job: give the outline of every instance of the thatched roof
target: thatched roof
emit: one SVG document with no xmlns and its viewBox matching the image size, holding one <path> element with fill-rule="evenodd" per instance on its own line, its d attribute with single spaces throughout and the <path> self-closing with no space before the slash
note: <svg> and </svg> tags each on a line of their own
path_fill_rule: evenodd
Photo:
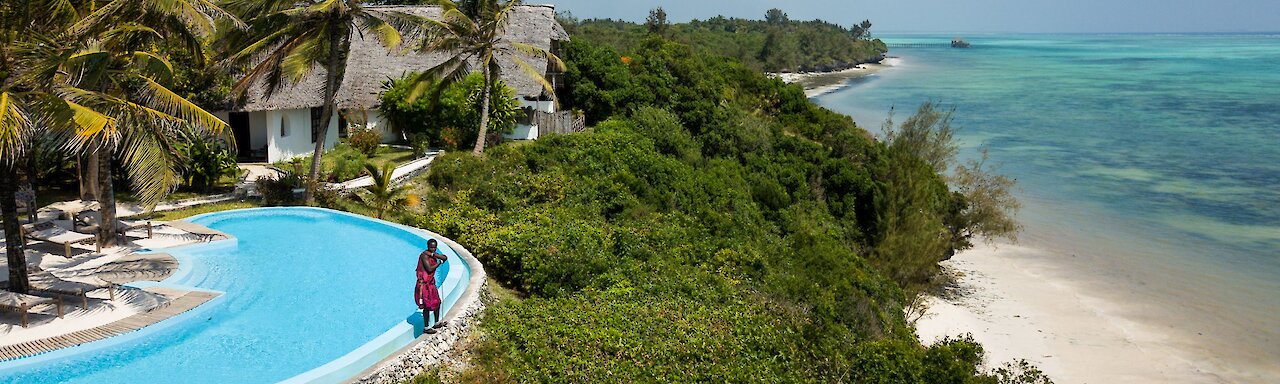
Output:
<svg viewBox="0 0 1280 384">
<path fill-rule="evenodd" d="M 384 47 L 373 36 L 353 35 L 345 77 L 336 99 L 338 107 L 346 109 L 373 108 L 378 104 L 377 96 L 382 90 L 382 84 L 389 79 L 399 78 L 407 73 L 429 69 L 448 59 L 447 53 L 405 53 L 393 52 Z M 244 103 L 233 109 L 239 111 L 252 111 L 296 109 L 322 106 L 325 70 L 318 66 L 311 75 L 296 84 L 282 86 L 272 97 L 264 97 L 264 86 L 250 89 Z M 568 35 L 555 19 L 554 5 L 520 5 L 514 11 L 506 31 L 508 39 L 550 50 L 552 40 L 568 41 Z M 500 60 L 504 69 L 502 79 L 507 85 L 514 89 L 519 97 L 537 97 L 543 93 L 542 86 L 509 60 Z M 403 12 L 436 19 L 442 14 L 440 8 L 433 6 L 379 6 L 370 8 Z M 531 57 L 525 59 L 545 75 L 546 63 Z M 406 41 L 404 47 L 414 46 L 412 42 Z"/>
</svg>

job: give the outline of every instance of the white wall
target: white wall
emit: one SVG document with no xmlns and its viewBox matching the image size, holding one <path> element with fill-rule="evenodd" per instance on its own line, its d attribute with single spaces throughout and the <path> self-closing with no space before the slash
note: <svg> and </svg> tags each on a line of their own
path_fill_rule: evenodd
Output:
<svg viewBox="0 0 1280 384">
<path fill-rule="evenodd" d="M 555 104 L 553 101 L 531 101 L 520 98 L 520 107 L 523 108 L 527 107 L 532 108 L 543 111 L 543 112 L 552 113 L 556 111 Z"/>
<path fill-rule="evenodd" d="M 289 109 L 291 110 L 269 111 L 265 112 L 267 139 L 269 143 L 268 154 L 268 162 L 288 160 L 296 157 L 312 155 L 315 144 L 311 141 L 310 120 L 310 109 Z M 331 118 L 326 137 L 325 148 L 333 148 L 336 144 L 338 139 L 337 124 L 337 114 Z M 282 135 L 287 130 L 288 136 Z"/>
<path fill-rule="evenodd" d="M 382 137 L 382 143 L 391 143 L 396 142 L 402 139 L 402 133 L 392 128 L 387 120 L 377 111 L 369 111 L 367 126 L 380 132 Z"/>
<path fill-rule="evenodd" d="M 538 139 L 538 127 L 534 125 L 517 124 L 511 133 L 503 135 L 504 138 L 510 140 L 534 140 Z M 556 112 L 555 103 L 551 101 L 531 101 L 519 98 L 520 108 L 530 108 L 544 112 L 551 113 Z"/>
<path fill-rule="evenodd" d="M 538 137 L 538 127 L 533 125 L 517 124 L 511 133 L 503 134 L 503 138 L 509 140 L 536 140 Z"/>
</svg>

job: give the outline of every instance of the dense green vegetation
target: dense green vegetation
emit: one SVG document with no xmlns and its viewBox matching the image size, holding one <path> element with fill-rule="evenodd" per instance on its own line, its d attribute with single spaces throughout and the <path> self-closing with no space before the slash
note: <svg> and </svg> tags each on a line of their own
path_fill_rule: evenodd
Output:
<svg viewBox="0 0 1280 384">
<path fill-rule="evenodd" d="M 1013 374 L 979 372 L 982 349 L 970 339 L 950 340 L 926 348 L 918 343 L 903 311 L 953 247 L 946 234 L 966 199 L 950 190 L 944 179 L 907 139 L 879 143 L 849 119 L 809 103 L 800 88 L 781 83 L 734 59 L 700 54 L 700 49 L 656 37 L 617 45 L 635 47 L 625 50 L 579 38 L 563 46 L 568 84 L 560 98 L 566 107 L 587 111 L 595 127 L 586 133 L 547 137 L 527 145 L 490 147 L 483 158 L 453 153 L 438 159 L 424 182 L 429 185 L 420 216 L 408 215 L 401 220 L 451 236 L 476 253 L 494 279 L 527 297 L 499 301 L 488 310 L 482 329 L 487 336 L 473 349 L 477 366 L 463 376 L 475 381 L 582 382 L 680 381 L 997 383 Z M 916 119 L 914 127 L 933 131 L 940 119 Z M 902 132 L 918 132 L 905 123 Z"/>
<path fill-rule="evenodd" d="M 479 74 L 472 74 L 457 82 L 450 84 L 442 84 L 438 82 L 419 83 L 417 73 L 411 73 L 400 79 L 395 79 L 384 84 L 385 89 L 379 96 L 379 111 L 393 126 L 405 131 L 412 143 L 427 142 L 423 145 L 451 151 L 474 146 L 479 134 L 481 102 L 483 98 L 484 78 Z M 500 80 L 492 84 L 489 113 L 488 132 L 497 135 L 510 132 L 515 126 L 522 112 L 514 91 Z M 417 87 L 423 87 L 417 92 L 433 96 L 412 98 Z"/>
<path fill-rule="evenodd" d="M 646 25 L 608 19 L 577 20 L 567 13 L 560 20 L 576 39 L 610 46 L 621 51 L 631 51 L 649 34 L 657 34 L 691 46 L 700 52 L 737 59 L 750 68 L 772 72 L 823 71 L 845 69 L 861 63 L 878 62 L 888 50 L 884 43 L 871 37 L 869 31 L 870 21 L 848 28 L 820 20 L 806 21 L 791 20 L 781 10 L 771 9 L 764 20 L 758 20 L 718 17 L 686 23 L 667 25 L 664 12 L 656 8 Z"/>
</svg>

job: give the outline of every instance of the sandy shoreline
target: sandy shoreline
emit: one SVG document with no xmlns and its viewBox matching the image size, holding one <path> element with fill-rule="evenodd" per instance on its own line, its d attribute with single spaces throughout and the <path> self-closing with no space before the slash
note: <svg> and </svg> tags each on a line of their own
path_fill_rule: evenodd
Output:
<svg viewBox="0 0 1280 384">
<path fill-rule="evenodd" d="M 1096 295 L 1080 280 L 1071 277 L 1076 271 L 1043 258 L 1051 254 L 1041 249 L 1012 245 L 988 246 L 984 245 L 958 255 L 944 264 L 959 275 L 958 294 L 947 298 L 930 297 L 928 313 L 916 325 L 922 342 L 931 343 L 943 337 L 970 333 L 987 349 L 987 366 L 997 367 L 1017 359 L 1026 359 L 1035 364 L 1058 383 L 1199 383 L 1266 382 L 1276 377 L 1276 372 L 1233 372 L 1217 365 L 1212 357 L 1194 354 L 1186 346 L 1196 343 L 1156 326 L 1133 319 L 1131 305 Z"/>
<path fill-rule="evenodd" d="M 832 72 L 775 73 L 771 74 L 787 83 L 801 84 L 805 89 L 806 97 L 813 98 L 842 89 L 848 86 L 850 80 L 855 78 L 872 75 L 880 71 L 900 64 L 900 58 L 890 57 L 878 64 L 871 63 L 859 65 L 845 70 Z"/>
</svg>

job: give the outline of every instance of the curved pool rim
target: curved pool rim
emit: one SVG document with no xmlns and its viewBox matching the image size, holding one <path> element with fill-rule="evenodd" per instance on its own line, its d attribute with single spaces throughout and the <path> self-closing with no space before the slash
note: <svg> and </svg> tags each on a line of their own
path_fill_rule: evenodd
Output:
<svg viewBox="0 0 1280 384">
<path fill-rule="evenodd" d="M 453 240 L 433 232 L 351 213 L 315 207 L 263 207 L 214 212 L 188 217 L 179 221 L 197 224 L 210 218 L 259 213 L 310 211 L 345 216 L 382 225 L 390 230 L 398 231 L 424 239 L 435 239 L 450 249 L 466 263 L 460 263 L 463 268 L 451 267 L 440 291 L 448 293 L 442 299 L 442 307 L 445 311 L 444 321 L 455 320 L 459 309 L 480 298 L 478 290 L 485 278 L 483 268 L 470 252 Z M 405 320 L 376 337 L 339 358 L 283 381 L 283 383 L 308 383 L 341 382 L 353 379 L 360 373 L 373 368 L 426 337 L 420 332 L 421 310 L 408 313 Z M 132 342 L 143 341 L 185 324 L 205 313 L 218 309 L 224 302 L 222 295 L 186 312 L 133 332 L 72 347 L 24 358 L 0 362 L 0 372 L 15 370 L 115 347 L 123 347 Z M 144 253 L 168 253 L 178 260 L 179 268 L 174 274 L 160 282 L 139 282 L 125 285 L 136 288 L 169 287 L 186 290 L 225 293 L 218 291 L 194 287 L 183 283 L 199 280 L 201 276 L 187 253 L 211 248 L 232 247 L 238 243 L 234 235 L 228 234 L 230 238 L 211 242 L 140 251 Z"/>
</svg>

